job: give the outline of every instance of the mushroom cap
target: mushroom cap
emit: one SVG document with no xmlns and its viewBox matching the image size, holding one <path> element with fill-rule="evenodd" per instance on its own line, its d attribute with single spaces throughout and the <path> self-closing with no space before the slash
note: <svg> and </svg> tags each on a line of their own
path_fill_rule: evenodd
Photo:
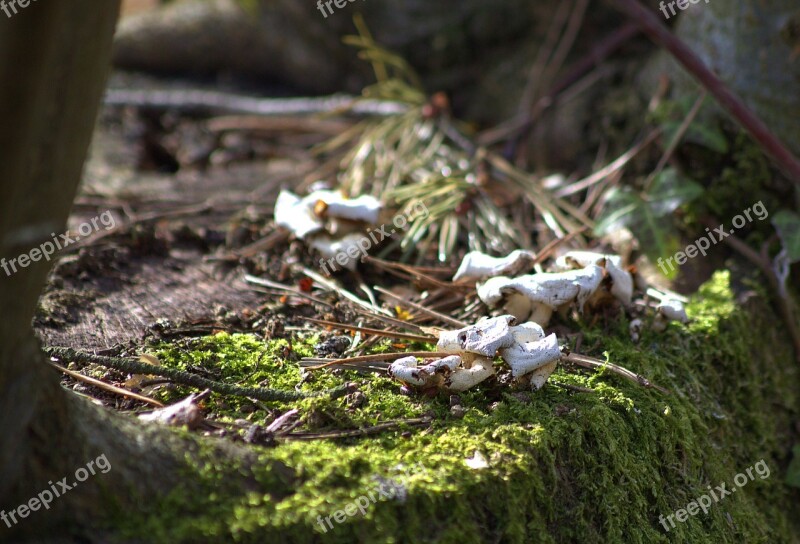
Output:
<svg viewBox="0 0 800 544">
<path fill-rule="evenodd" d="M 532 252 L 525 250 L 515 250 L 504 257 L 493 257 L 478 251 L 473 251 L 466 254 L 453 278 L 453 282 L 463 278 L 479 279 L 486 277 L 509 274 L 514 275 L 531 268 L 535 257 Z"/>
<path fill-rule="evenodd" d="M 274 207 L 274 220 L 277 225 L 284 227 L 291 231 L 294 235 L 302 239 L 309 234 L 321 230 L 325 224 L 320 218 L 313 214 L 313 208 L 309 209 L 306 203 L 299 197 L 292 192 L 283 190 L 279 194 Z"/>
<path fill-rule="evenodd" d="M 560 359 L 561 354 L 556 335 L 552 334 L 542 339 L 533 342 L 517 343 L 507 348 L 501 350 L 501 355 L 510 368 L 514 377 L 521 377 L 545 365 L 556 362 Z"/>
<path fill-rule="evenodd" d="M 419 367 L 415 357 L 409 356 L 394 361 L 389 367 L 388 372 L 390 376 L 408 384 L 420 387 L 442 386 L 461 363 L 461 358 L 457 356 L 451 356 L 436 360 L 429 364 Z"/>
<path fill-rule="evenodd" d="M 302 198 L 291 192 L 285 190 L 280 192 L 275 205 L 275 223 L 288 229 L 301 239 L 311 233 L 323 229 L 325 217 L 345 219 L 364 222 L 374 224 L 378 222 L 381 205 L 377 198 L 367 195 L 362 195 L 353 199 L 345 197 L 341 191 L 323 190 L 314 191 Z"/>
<path fill-rule="evenodd" d="M 574 301 L 578 303 L 581 310 L 588 299 L 598 288 L 603 278 L 603 269 L 595 264 L 591 264 L 582 269 L 551 273 L 543 273 L 520 276 L 516 278 L 499 277 L 491 278 L 477 288 L 479 299 L 488 305 L 495 306 L 508 297 L 515 295 L 521 295 L 534 303 L 544 304 L 550 308 L 554 309 Z"/>
<path fill-rule="evenodd" d="M 527 322 L 519 325 L 510 327 L 510 331 L 515 341 L 519 343 L 532 342 L 542 339 L 546 336 L 542 327 L 538 324 L 534 322 Z"/>
<path fill-rule="evenodd" d="M 633 296 L 633 276 L 622 267 L 622 261 L 620 256 L 587 251 L 570 251 L 556 259 L 556 266 L 560 269 L 567 270 L 579 267 L 585 267 L 591 264 L 603 266 L 612 280 L 611 294 L 621 302 L 626 305 L 630 304 Z"/>
<path fill-rule="evenodd" d="M 510 315 L 505 315 L 499 317 L 484 319 L 473 325 L 452 331 L 441 331 L 436 348 L 443 353 L 461 353 L 466 352 L 493 358 L 499 349 L 511 345 L 514 341 L 510 328 L 515 321 L 514 317 Z"/>
<path fill-rule="evenodd" d="M 462 359 L 457 355 L 452 355 L 432 362 L 419 368 L 416 358 L 411 356 L 396 360 L 389 366 L 389 375 L 407 384 L 422 388 L 437 387 L 456 392 L 464 391 L 478 384 L 494 374 L 494 370 L 491 359 L 482 357 L 477 358 L 475 363 L 468 369 L 461 367 Z"/>
<path fill-rule="evenodd" d="M 664 299 L 657 307 L 656 312 L 669 320 L 676 321 L 683 323 L 687 323 L 689 319 L 682 302 L 674 299 Z"/>
</svg>

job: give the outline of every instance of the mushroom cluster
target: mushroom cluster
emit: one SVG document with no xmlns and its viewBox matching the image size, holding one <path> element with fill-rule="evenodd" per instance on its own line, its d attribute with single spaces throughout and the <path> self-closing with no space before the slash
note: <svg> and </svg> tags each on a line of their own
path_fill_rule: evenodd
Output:
<svg viewBox="0 0 800 544">
<path fill-rule="evenodd" d="M 424 389 L 442 389 L 455 392 L 464 391 L 494 375 L 493 359 L 499 355 L 511 369 L 512 376 L 516 379 L 529 382 L 535 390 L 541 388 L 555 369 L 561 353 L 555 334 L 546 335 L 541 326 L 530 321 L 516 326 L 516 320 L 511 314 L 493 318 L 485 318 L 473 325 L 456 330 L 440 332 L 436 350 L 447 355 L 422 366 L 418 365 L 416 358 L 411 356 L 399 359 L 390 365 L 389 375 L 409 385 Z"/>
<path fill-rule="evenodd" d="M 543 325 L 548 324 L 553 311 L 567 308 L 577 302 L 580 312 L 598 291 L 604 276 L 603 267 L 592 264 L 582 269 L 551 273 L 542 273 L 511 278 L 503 276 L 491 278 L 477 288 L 478 297 L 490 307 L 502 306 L 503 310 L 511 314 L 521 321 L 530 320 Z"/>
<path fill-rule="evenodd" d="M 480 299 L 491 308 L 499 308 L 521 321 L 531 320 L 546 327 L 554 311 L 564 312 L 574 304 L 582 313 L 585 307 L 595 308 L 615 300 L 625 308 L 630 308 L 634 290 L 634 276 L 623 266 L 620 256 L 587 251 L 570 251 L 556 259 L 554 265 L 555 271 L 511 277 L 502 274 L 517 272 L 534 261 L 528 252 L 518 250 L 503 258 L 495 258 L 476 252 L 467 253 L 454 278 L 489 278 L 477 285 L 477 293 Z M 671 296 L 662 294 L 653 289 L 648 289 L 648 295 L 652 293 L 660 302 L 656 309 L 653 330 L 663 331 L 669 321 L 689 322 L 682 303 Z M 637 337 L 642 324 L 635 318 L 632 324 L 632 336 Z"/>
</svg>

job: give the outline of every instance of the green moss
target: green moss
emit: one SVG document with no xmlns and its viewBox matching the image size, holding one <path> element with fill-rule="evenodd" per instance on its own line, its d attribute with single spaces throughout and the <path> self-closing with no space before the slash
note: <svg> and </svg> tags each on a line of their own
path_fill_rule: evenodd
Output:
<svg viewBox="0 0 800 544">
<path fill-rule="evenodd" d="M 559 369 L 541 392 L 525 396 L 504 388 L 479 387 L 460 396 L 467 413 L 461 420 L 451 416 L 447 397 L 403 397 L 394 381 L 350 372 L 321 374 L 301 387 L 312 391 L 356 380 L 369 401 L 362 408 L 350 409 L 347 399 L 309 399 L 276 407 L 326 415 L 315 419 L 322 428 L 347 428 L 432 413 L 435 420 L 429 429 L 398 429 L 359 439 L 284 442 L 274 448 L 253 448 L 257 459 L 222 464 L 207 442 L 187 460 L 187 478 L 200 489 L 189 494 L 182 489 L 159 501 L 148 503 L 146 516 L 127 516 L 119 522 L 129 534 L 157 542 L 231 541 L 238 542 L 563 542 L 790 542 L 798 527 L 798 492 L 782 483 L 792 420 L 797 418 L 797 375 L 788 344 L 768 309 L 759 301 L 747 313 L 734 300 L 726 273 L 717 273 L 688 307 L 692 322 L 687 328 L 673 323 L 664 334 L 645 333 L 639 345 L 630 344 L 624 319 L 606 329 L 584 327 L 584 346 L 597 346 L 591 355 L 608 358 L 672 390 L 669 396 L 637 385 L 606 372 L 583 374 Z M 194 364 L 250 385 L 266 379 L 272 387 L 293 388 L 302 381 L 298 364 L 285 358 L 287 343 L 280 341 L 264 345 L 251 336 L 221 334 L 186 345 L 161 346 L 158 353 L 164 363 L 184 367 Z M 658 521 L 724 482 L 733 487 L 733 478 L 762 459 L 770 466 L 770 478 L 756 478 L 709 509 L 666 532 Z M 324 531 L 317 522 L 372 492 L 367 509 Z M 391 481 L 405 490 L 398 498 L 377 498 L 380 481 Z M 464 462 L 478 450 L 488 462 L 488 469 L 472 469 Z M 246 489 L 232 487 L 230 474 L 246 474 L 253 483 Z M 574 392 L 559 383 L 591 388 L 593 393 Z M 307 351 L 310 340 L 295 342 L 293 352 Z"/>
<path fill-rule="evenodd" d="M 726 230 L 730 228 L 730 220 L 761 201 L 771 217 L 792 200 L 792 187 L 781 182 L 771 171 L 770 162 L 761 149 L 746 133 L 740 131 L 732 137 L 730 153 L 716 162 L 707 157 L 702 160 L 695 160 L 692 165 L 697 180 L 706 180 L 706 192 L 703 198 L 693 201 L 689 207 L 689 219 L 711 216 L 725 222 Z M 757 233 L 752 242 L 758 244 L 773 234 L 773 230 L 769 221 L 758 221 L 755 217 L 745 226 L 746 234 Z M 690 226 L 691 233 L 696 232 L 697 226 Z"/>
</svg>

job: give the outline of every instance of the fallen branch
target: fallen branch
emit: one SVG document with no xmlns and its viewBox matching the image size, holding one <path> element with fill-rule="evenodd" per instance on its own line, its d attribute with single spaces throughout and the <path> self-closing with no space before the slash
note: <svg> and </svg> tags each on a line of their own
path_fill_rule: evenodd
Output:
<svg viewBox="0 0 800 544">
<path fill-rule="evenodd" d="M 233 385 L 206 379 L 191 373 L 175 369 L 144 363 L 135 359 L 103 356 L 77 351 L 68 347 L 48 347 L 43 349 L 49 356 L 62 360 L 67 360 L 85 364 L 97 364 L 131 374 L 154 375 L 166 377 L 176 383 L 202 389 L 209 389 L 219 394 L 240 396 L 265 401 L 277 401 L 284 402 L 298 400 L 304 398 L 328 395 L 332 398 L 338 398 L 353 392 L 354 388 L 353 384 L 347 384 L 325 391 L 312 393 L 264 388 L 252 388 Z"/>
<path fill-rule="evenodd" d="M 308 366 L 307 370 L 317 370 L 341 364 L 350 364 L 376 362 L 386 362 L 410 356 L 419 357 L 435 357 L 443 355 L 435 352 L 425 351 L 423 352 L 411 352 L 391 353 L 377 354 L 348 358 L 331 360 L 318 358 L 305 358 L 301 359 L 301 365 L 306 364 L 324 363 L 317 366 Z"/>
</svg>

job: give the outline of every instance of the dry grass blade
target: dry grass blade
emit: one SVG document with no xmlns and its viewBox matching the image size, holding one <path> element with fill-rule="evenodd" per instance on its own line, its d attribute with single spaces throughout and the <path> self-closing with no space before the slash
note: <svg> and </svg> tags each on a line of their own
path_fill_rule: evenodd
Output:
<svg viewBox="0 0 800 544">
<path fill-rule="evenodd" d="M 249 275 L 245 275 L 245 282 L 282 291 L 291 293 L 298 296 L 303 297 L 316 303 L 324 305 L 333 309 L 334 305 L 330 303 L 317 298 L 294 287 L 281 284 L 270 280 Z"/>
<path fill-rule="evenodd" d="M 306 319 L 313 323 L 322 325 L 356 332 L 360 332 L 372 335 L 403 340 L 423 342 L 436 342 L 438 338 L 427 336 L 421 336 L 364 327 L 350 325 L 311 318 Z"/>
<path fill-rule="evenodd" d="M 649 133 L 644 139 L 611 163 L 601 169 L 582 179 L 577 181 L 562 189 L 556 192 L 557 197 L 565 197 L 579 192 L 592 186 L 625 167 L 629 162 L 658 137 L 661 131 L 657 129 Z"/>
<path fill-rule="evenodd" d="M 390 313 L 386 310 L 361 299 L 349 291 L 345 289 L 336 283 L 309 269 L 306 267 L 302 266 L 300 267 L 294 267 L 313 280 L 318 284 L 327 288 L 335 292 L 345 299 L 375 314 L 383 315 L 388 317 L 392 317 Z"/>
<path fill-rule="evenodd" d="M 449 316 L 445 315 L 403 298 L 379 286 L 375 286 L 375 290 L 383 294 L 392 298 L 402 305 L 409 307 L 437 319 L 442 322 L 460 328 L 467 326 L 467 324 Z"/>
<path fill-rule="evenodd" d="M 554 251 L 560 246 L 567 243 L 574 238 L 584 233 L 587 229 L 585 227 L 570 233 L 563 237 L 555 239 L 550 242 L 535 255 L 534 264 L 539 264 L 551 256 Z"/>
</svg>

